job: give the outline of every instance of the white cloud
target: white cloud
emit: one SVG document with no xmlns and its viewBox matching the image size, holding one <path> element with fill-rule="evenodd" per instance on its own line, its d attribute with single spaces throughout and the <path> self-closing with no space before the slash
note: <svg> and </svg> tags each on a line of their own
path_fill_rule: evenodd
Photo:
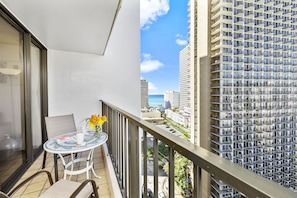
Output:
<svg viewBox="0 0 297 198">
<path fill-rule="evenodd" d="M 143 54 L 144 59 L 141 63 L 140 68 L 141 72 L 146 73 L 156 70 L 157 70 L 161 67 L 163 66 L 163 62 L 162 64 L 159 60 L 153 60 L 150 54 Z"/>
<path fill-rule="evenodd" d="M 183 46 L 188 44 L 187 40 L 177 39 L 176 38 L 176 42 L 178 45 L 182 45 Z"/>
<path fill-rule="evenodd" d="M 185 36 L 178 34 L 176 34 L 177 40 L 176 38 L 176 43 L 179 45 L 184 46 L 188 44 L 188 40 L 183 37 Z"/>
<path fill-rule="evenodd" d="M 158 89 L 152 82 L 148 82 L 148 89 L 151 90 L 157 90 Z"/>
<path fill-rule="evenodd" d="M 169 10 L 169 0 L 141 0 L 140 3 L 140 28 L 143 29 L 148 29 L 150 25 L 154 22 L 161 16 L 166 15 Z"/>
</svg>

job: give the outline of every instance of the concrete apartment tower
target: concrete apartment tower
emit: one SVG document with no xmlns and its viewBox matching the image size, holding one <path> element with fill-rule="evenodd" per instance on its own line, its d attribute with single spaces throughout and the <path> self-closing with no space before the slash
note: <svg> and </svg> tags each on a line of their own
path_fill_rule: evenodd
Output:
<svg viewBox="0 0 297 198">
<path fill-rule="evenodd" d="M 297 2 L 289 0 L 248 0 L 244 1 L 232 0 L 189 0 L 190 31 L 191 75 L 191 113 L 192 139 L 194 143 L 212 151 L 222 157 L 295 191 L 297 190 L 297 59 Z M 239 193 L 214 178 L 210 182 L 209 189 L 212 197 L 240 197 Z"/>
<path fill-rule="evenodd" d="M 149 107 L 148 98 L 148 83 L 145 78 L 141 77 L 140 81 L 141 83 L 141 106 L 142 110 L 143 108 L 147 108 Z"/>
<path fill-rule="evenodd" d="M 180 102 L 179 106 L 180 110 L 184 111 L 184 108 L 190 108 L 190 55 L 189 46 L 187 46 L 182 50 L 181 50 L 179 54 L 180 66 Z"/>
<path fill-rule="evenodd" d="M 179 92 L 174 91 L 170 90 L 171 91 L 166 91 L 164 94 L 164 105 L 165 109 L 171 108 L 171 109 L 175 108 L 179 108 L 179 102 L 180 104 L 179 96 L 180 98 Z"/>
</svg>

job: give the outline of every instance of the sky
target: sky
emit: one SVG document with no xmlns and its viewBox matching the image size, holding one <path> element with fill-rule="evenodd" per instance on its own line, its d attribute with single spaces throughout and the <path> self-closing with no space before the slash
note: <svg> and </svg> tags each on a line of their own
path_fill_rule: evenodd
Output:
<svg viewBox="0 0 297 198">
<path fill-rule="evenodd" d="M 141 52 L 140 62 L 141 76 L 147 80 L 149 85 L 149 95 L 156 94 L 163 94 L 168 90 L 179 91 L 179 52 L 187 46 L 188 42 L 188 0 L 140 0 L 140 18 Z"/>
</svg>

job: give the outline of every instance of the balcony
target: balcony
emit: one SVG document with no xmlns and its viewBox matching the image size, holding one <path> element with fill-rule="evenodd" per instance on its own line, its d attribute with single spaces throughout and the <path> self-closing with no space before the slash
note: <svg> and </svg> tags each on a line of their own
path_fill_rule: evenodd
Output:
<svg viewBox="0 0 297 198">
<path fill-rule="evenodd" d="M 102 109 L 102 114 L 107 115 L 108 119 L 107 123 L 103 125 L 104 130 L 109 134 L 109 139 L 106 145 L 104 145 L 95 150 L 94 165 L 96 173 L 102 177 L 98 179 L 94 178 L 91 173 L 91 178 L 94 179 L 99 187 L 98 192 L 100 197 L 141 197 L 142 193 L 146 194 L 149 188 L 156 192 L 165 191 L 159 187 L 160 177 L 158 172 L 159 162 L 159 158 L 158 153 L 154 155 L 152 165 L 153 173 L 148 172 L 149 166 L 147 152 L 145 152 L 148 147 L 147 142 L 142 140 L 149 137 L 153 139 L 153 150 L 158 151 L 158 142 L 163 142 L 168 146 L 169 156 L 168 160 L 169 172 L 167 176 L 168 182 L 167 191 L 163 192 L 168 197 L 176 197 L 178 193 L 176 187 L 174 179 L 174 159 L 177 152 L 183 155 L 193 163 L 190 170 L 193 181 L 193 197 L 208 197 L 207 185 L 205 186 L 204 177 L 215 176 L 217 183 L 226 187 L 223 188 L 230 188 L 226 184 L 234 188 L 242 194 L 248 197 L 295 197 L 296 194 L 292 191 L 239 166 L 215 154 L 200 147 L 194 145 L 185 140 L 175 136 L 111 104 L 101 101 Z M 18 193 L 14 197 L 36 197 L 41 192 L 49 186 L 44 180 L 39 180 L 31 183 Z M 20 181 L 42 168 L 42 154 L 23 176 Z M 45 170 L 53 172 L 53 156 L 49 154 Z M 76 181 L 81 181 L 85 179 L 85 174 L 74 176 L 70 179 Z M 63 177 L 62 163 L 59 163 L 59 178 Z M 140 145 L 143 146 L 141 150 Z"/>
<path fill-rule="evenodd" d="M 208 193 L 202 175 L 214 176 L 219 181 L 229 185 L 234 188 L 242 194 L 248 197 L 294 197 L 296 194 L 290 190 L 281 186 L 235 164 L 218 156 L 213 153 L 202 148 L 194 145 L 163 130 L 151 124 L 146 122 L 135 116 L 109 103 L 102 102 L 102 114 L 107 115 L 109 122 L 103 127 L 109 133 L 108 148 L 119 184 L 123 197 L 141 197 L 142 192 L 146 194 L 149 187 L 153 187 L 153 192 L 158 192 L 162 190 L 158 184 L 159 180 L 158 169 L 159 165 L 158 161 L 159 155 L 154 153 L 153 164 L 153 179 L 149 181 L 148 167 L 149 163 L 144 163 L 148 161 L 147 150 L 148 146 L 146 141 L 142 141 L 149 137 L 153 139 L 153 150 L 158 153 L 158 142 L 164 142 L 168 147 L 168 163 L 169 167 L 168 178 L 168 191 L 164 193 L 170 197 L 174 197 L 176 190 L 174 182 L 174 160 L 177 152 L 190 160 L 193 164 L 190 171 L 193 178 L 193 197 L 206 197 Z"/>
<path fill-rule="evenodd" d="M 45 133 L 44 116 L 74 113 L 78 130 L 82 120 L 94 113 L 99 113 L 99 99 L 105 99 L 135 114 L 140 114 L 140 89 L 139 82 L 140 76 L 139 67 L 140 63 L 139 6 L 139 1 L 129 1 L 111 0 L 83 2 L 64 1 L 62 5 L 56 0 L 42 4 L 35 0 L 27 0 L 23 2 L 0 0 L 0 24 L 1 34 L 0 49 L 6 53 L 0 53 L 1 66 L 22 70 L 12 78 L 12 83 L 8 80 L 1 80 L 1 93 L 7 92 L 6 99 L 1 101 L 0 116 L 0 142 L 4 141 L 5 134 L 12 133 L 18 144 L 16 147 L 22 154 L 17 164 L 1 155 L 0 167 L 4 166 L 3 160 L 14 165 L 12 170 L 0 179 L 0 190 L 7 192 L 42 151 L 42 144 L 45 140 Z M 32 62 L 31 46 L 36 52 L 34 57 L 39 60 Z M 33 72 L 36 72 L 38 81 L 31 83 Z M 31 101 L 29 94 L 37 93 L 36 101 Z M 30 92 L 33 84 L 38 86 L 38 92 Z M 32 117 L 31 110 L 38 113 L 36 119 Z M 36 64 L 33 70 L 33 62 Z M 14 104 L 16 108 L 11 108 Z"/>
</svg>

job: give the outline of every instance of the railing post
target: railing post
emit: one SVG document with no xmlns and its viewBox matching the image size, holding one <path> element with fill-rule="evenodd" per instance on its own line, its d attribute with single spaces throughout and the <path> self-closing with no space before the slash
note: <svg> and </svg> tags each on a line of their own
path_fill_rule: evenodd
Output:
<svg viewBox="0 0 297 198">
<path fill-rule="evenodd" d="M 124 156 L 123 167 L 123 174 L 124 174 L 122 182 L 123 186 L 124 197 L 127 197 L 128 195 L 129 177 L 129 173 L 128 169 L 129 165 L 128 156 L 128 127 L 127 129 L 128 124 L 128 120 L 125 118 L 123 118 L 123 140 L 122 144 L 124 152 L 123 151 Z"/>
<path fill-rule="evenodd" d="M 171 147 L 169 147 L 168 156 L 169 154 L 169 177 L 168 179 L 169 183 L 168 181 L 169 189 L 169 197 L 174 197 L 175 192 L 174 183 L 175 185 L 174 177 L 175 179 L 174 174 L 174 167 L 175 169 L 174 160 L 174 149 Z"/>
<path fill-rule="evenodd" d="M 158 163 L 159 159 L 158 152 L 158 139 L 156 138 L 154 138 L 153 149 L 154 147 L 154 170 L 153 168 L 154 172 L 154 194 L 157 196 L 159 190 L 158 189 L 158 172 L 159 168 Z"/>
<path fill-rule="evenodd" d="M 193 193 L 193 197 L 202 198 L 202 190 L 201 173 L 201 168 L 195 164 L 194 163 L 193 172 L 193 180 L 194 184 Z"/>
<path fill-rule="evenodd" d="M 143 149 L 142 147 L 143 151 L 142 150 L 143 154 L 143 174 L 144 172 L 143 176 L 144 178 L 143 182 L 143 186 L 142 193 L 145 195 L 147 195 L 147 191 L 148 187 L 147 189 L 148 172 L 147 170 L 148 166 L 147 149 L 147 133 L 148 132 L 144 131 L 143 136 Z"/>
<path fill-rule="evenodd" d="M 140 188 L 141 190 L 140 183 L 140 175 L 139 160 L 140 156 L 139 147 L 139 139 L 138 126 L 134 123 L 129 120 L 128 127 L 128 144 L 129 170 L 129 194 L 131 198 L 136 198 L 140 197 Z"/>
</svg>

